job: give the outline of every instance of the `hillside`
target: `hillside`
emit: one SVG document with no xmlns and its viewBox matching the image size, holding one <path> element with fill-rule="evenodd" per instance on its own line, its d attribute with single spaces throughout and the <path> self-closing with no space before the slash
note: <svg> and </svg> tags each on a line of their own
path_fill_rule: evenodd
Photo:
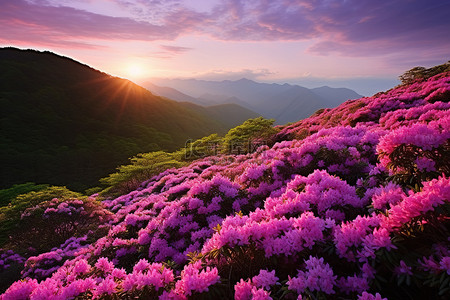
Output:
<svg viewBox="0 0 450 300">
<path fill-rule="evenodd" d="M 200 113 L 205 114 L 209 116 L 213 119 L 226 125 L 230 127 L 234 127 L 239 125 L 243 123 L 242 120 L 246 120 L 260 116 L 256 113 L 237 104 L 233 103 L 221 104 L 208 106 L 204 106 L 196 105 L 190 102 L 183 102 L 179 104 L 184 106 Z"/>
<path fill-rule="evenodd" d="M 450 71 L 427 78 L 415 80 L 386 92 L 369 97 L 348 101 L 334 109 L 324 109 L 309 118 L 281 128 L 272 139 L 279 141 L 272 146 L 263 146 L 248 155 L 221 155 L 202 158 L 185 167 L 169 169 L 144 181 L 137 190 L 114 199 L 91 198 L 79 200 L 61 198 L 36 204 L 23 212 L 21 221 L 28 230 L 16 234 L 11 247 L 1 253 L 0 275 L 17 280 L 0 299 L 85 298 L 120 299 L 376 299 L 450 299 L 450 253 L 449 249 L 450 223 Z M 33 231 L 41 232 L 43 238 L 68 238 L 61 246 L 38 253 L 29 249 Z M 60 231 L 76 221 L 80 223 L 76 232 Z"/>
<path fill-rule="evenodd" d="M 161 95 L 169 97 L 173 96 L 179 99 L 183 99 L 180 95 L 187 95 L 183 100 L 202 105 L 213 105 L 229 103 L 234 103 L 245 107 L 267 118 L 274 118 L 277 124 L 283 124 L 296 121 L 308 117 L 319 109 L 334 107 L 347 100 L 359 98 L 362 96 L 349 89 L 324 87 L 309 89 L 297 85 L 283 84 L 275 84 L 259 83 L 245 78 L 234 81 L 227 80 L 223 81 L 210 81 L 191 79 L 155 79 L 148 83 L 143 84 L 150 90 L 153 89 Z"/>
<path fill-rule="evenodd" d="M 125 163 L 129 157 L 141 152 L 147 152 L 161 149 L 174 150 L 183 145 L 188 138 L 197 138 L 213 133 L 224 133 L 238 122 L 244 122 L 250 114 L 233 113 L 229 122 L 226 114 L 216 120 L 219 113 L 194 106 L 188 107 L 171 100 L 157 96 L 129 81 L 113 77 L 70 59 L 47 52 L 9 48 L 0 49 L 0 111 L 1 125 L 0 140 L 1 188 L 28 181 L 64 185 L 80 190 L 96 183 L 98 179 L 113 171 L 117 165 Z"/>
</svg>

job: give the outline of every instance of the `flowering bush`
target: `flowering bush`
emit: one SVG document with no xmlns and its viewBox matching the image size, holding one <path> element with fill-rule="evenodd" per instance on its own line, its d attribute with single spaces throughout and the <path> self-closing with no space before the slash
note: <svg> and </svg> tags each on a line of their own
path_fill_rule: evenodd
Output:
<svg viewBox="0 0 450 300">
<path fill-rule="evenodd" d="M 123 196 L 104 200 L 102 206 L 80 199 L 51 200 L 23 211 L 23 219 L 35 220 L 36 231 L 45 234 L 40 225 L 65 238 L 51 249 L 42 250 L 26 260 L 22 279 L 11 284 L 0 299 L 99 299 L 124 299 L 139 298 L 162 299 L 410 299 L 446 299 L 450 297 L 450 265 L 449 234 L 450 228 L 449 109 L 450 73 L 443 73 L 372 96 L 347 102 L 336 108 L 321 110 L 309 118 L 281 128 L 269 140 L 278 142 L 271 146 L 262 146 L 251 153 L 241 155 L 223 154 L 201 158 L 185 166 L 169 169 L 147 179 L 138 188 Z M 94 232 L 89 221 L 105 230 Z M 4 270 L 8 262 L 7 256 L 2 256 Z"/>
<path fill-rule="evenodd" d="M 94 198 L 76 199 L 69 198 L 65 199 L 54 198 L 49 201 L 44 201 L 23 211 L 17 228 L 14 232 L 15 239 L 11 243 L 16 245 L 16 248 L 24 247 L 24 241 L 26 246 L 32 247 L 41 252 L 51 248 L 59 246 L 72 237 L 82 236 L 86 234 L 90 231 L 98 231 L 111 217 L 111 213 L 104 208 L 103 205 Z"/>
</svg>

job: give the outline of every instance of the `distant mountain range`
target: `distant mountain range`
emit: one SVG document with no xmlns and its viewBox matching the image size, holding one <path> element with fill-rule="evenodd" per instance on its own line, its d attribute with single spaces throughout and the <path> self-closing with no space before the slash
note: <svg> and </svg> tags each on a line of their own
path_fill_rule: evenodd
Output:
<svg viewBox="0 0 450 300">
<path fill-rule="evenodd" d="M 0 188 L 28 181 L 58 185 L 65 185 L 77 191 L 96 184 L 98 179 L 114 171 L 115 167 L 128 161 L 128 158 L 138 153 L 159 150 L 175 150 L 183 146 L 188 138 L 199 138 L 212 133 L 222 134 L 248 119 L 259 115 L 233 104 L 204 107 L 189 103 L 181 103 L 155 95 L 130 81 L 114 77 L 91 68 L 71 59 L 48 52 L 10 48 L 0 48 Z"/>
<path fill-rule="evenodd" d="M 206 106 L 212 105 L 233 103 L 242 106 L 267 118 L 272 118 L 276 119 L 276 124 L 284 124 L 290 122 L 294 122 L 310 116 L 319 109 L 335 107 L 349 99 L 354 99 L 362 97 L 354 91 L 346 88 L 331 88 L 326 86 L 317 88 L 309 89 L 298 85 L 284 84 L 275 84 L 259 83 L 245 78 L 235 81 L 226 80 L 224 81 L 210 81 L 191 79 L 167 79 L 153 78 L 150 82 L 144 83 L 144 86 L 156 94 L 170 98 L 179 101 L 185 101 Z"/>
</svg>

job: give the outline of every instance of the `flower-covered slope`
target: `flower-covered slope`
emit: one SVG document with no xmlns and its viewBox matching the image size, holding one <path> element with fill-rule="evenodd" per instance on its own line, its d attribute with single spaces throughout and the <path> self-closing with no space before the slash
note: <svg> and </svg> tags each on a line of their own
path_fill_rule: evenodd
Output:
<svg viewBox="0 0 450 300">
<path fill-rule="evenodd" d="M 102 202 L 108 212 L 102 226 L 109 229 L 106 235 L 95 238 L 84 236 L 71 237 L 61 246 L 28 259 L 22 272 L 23 279 L 12 284 L 0 299 L 135 299 L 409 299 L 447 299 L 450 295 L 450 253 L 449 246 L 450 178 L 450 73 L 443 73 L 426 80 L 378 94 L 372 97 L 349 101 L 334 109 L 323 110 L 309 118 L 283 128 L 276 136 L 278 142 L 272 147 L 263 146 L 252 154 L 236 156 L 213 156 L 198 160 L 186 167 L 168 170 L 144 182 L 139 189 L 129 194 Z M 23 262 L 24 258 L 10 252 L 1 254 L 0 268 L 7 268 L 9 262 L 15 260 Z M 68 205 L 52 208 L 51 213 L 69 213 Z"/>
</svg>

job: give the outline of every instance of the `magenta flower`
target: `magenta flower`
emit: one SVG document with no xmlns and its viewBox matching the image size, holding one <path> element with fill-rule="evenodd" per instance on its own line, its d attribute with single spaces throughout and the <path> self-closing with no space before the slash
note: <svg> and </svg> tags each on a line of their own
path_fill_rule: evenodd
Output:
<svg viewBox="0 0 450 300">
<path fill-rule="evenodd" d="M 103 271 L 103 272 L 108 273 L 114 268 L 114 267 L 113 263 L 108 260 L 108 258 L 102 257 L 98 259 L 95 265 L 96 268 Z"/>
<path fill-rule="evenodd" d="M 213 268 L 207 267 L 204 269 L 202 269 L 200 260 L 195 263 L 187 265 L 181 273 L 181 279 L 177 281 L 175 286 L 175 290 L 179 295 L 183 295 L 190 296 L 193 292 L 197 292 L 201 293 L 209 290 L 209 287 L 217 283 L 220 279 L 217 268 Z"/>
<path fill-rule="evenodd" d="M 34 279 L 30 279 L 32 280 L 17 281 L 12 284 L 5 292 L 4 294 L 0 296 L 0 299 L 5 300 L 17 300 L 24 299 L 22 300 L 28 299 L 33 291 L 38 287 L 38 282 Z"/>
</svg>

